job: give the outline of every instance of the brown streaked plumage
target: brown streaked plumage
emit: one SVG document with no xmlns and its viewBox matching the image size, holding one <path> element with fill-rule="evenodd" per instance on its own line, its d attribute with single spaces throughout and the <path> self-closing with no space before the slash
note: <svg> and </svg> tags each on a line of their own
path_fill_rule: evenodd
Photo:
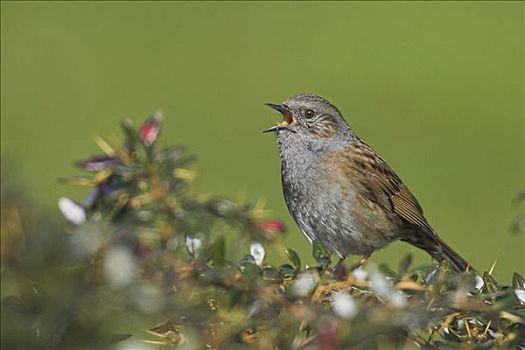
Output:
<svg viewBox="0 0 525 350">
<path fill-rule="evenodd" d="M 343 155 L 347 162 L 347 166 L 352 167 L 350 174 L 358 172 L 362 175 L 362 182 L 360 184 L 365 191 L 364 195 L 370 200 L 375 202 L 387 210 L 391 210 L 403 219 L 409 222 L 432 232 L 431 228 L 423 214 L 423 210 L 417 200 L 401 180 L 383 159 L 365 143 L 360 139 L 357 136 Z"/>
<path fill-rule="evenodd" d="M 421 206 L 415 197 L 386 162 L 351 130 L 337 108 L 324 99 L 314 95 L 298 95 L 287 100 L 281 105 L 269 105 L 286 115 L 286 122 L 266 131 L 276 131 L 281 155 L 283 191 L 289 210 L 303 233 L 312 241 L 317 241 L 343 258 L 350 254 L 361 254 L 366 256 L 390 242 L 399 239 L 424 250 L 439 261 L 449 259 L 456 270 L 466 270 L 469 265 L 464 259 L 439 238 L 426 219 Z"/>
</svg>

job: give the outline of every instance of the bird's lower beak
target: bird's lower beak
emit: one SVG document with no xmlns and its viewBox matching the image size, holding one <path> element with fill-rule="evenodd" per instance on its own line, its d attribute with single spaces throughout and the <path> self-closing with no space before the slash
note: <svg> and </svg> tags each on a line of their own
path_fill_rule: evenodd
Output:
<svg viewBox="0 0 525 350">
<path fill-rule="evenodd" d="M 270 132 L 274 132 L 285 129 L 288 129 L 288 126 L 294 124 L 296 121 L 287 105 L 283 105 L 268 103 L 266 103 L 265 105 L 278 111 L 283 115 L 283 121 L 274 126 L 267 129 L 263 130 L 263 133 Z"/>
</svg>

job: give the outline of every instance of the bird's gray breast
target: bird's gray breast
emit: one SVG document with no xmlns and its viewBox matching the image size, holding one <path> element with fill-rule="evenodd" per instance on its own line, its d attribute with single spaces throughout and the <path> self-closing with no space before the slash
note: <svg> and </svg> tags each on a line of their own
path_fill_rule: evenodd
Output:
<svg viewBox="0 0 525 350">
<path fill-rule="evenodd" d="M 351 209 L 353 201 L 352 192 L 342 191 L 340 187 L 334 186 L 330 175 L 323 162 L 325 154 L 322 150 L 315 149 L 299 139 L 295 140 L 279 139 L 279 144 L 281 160 L 281 175 L 284 195 L 289 211 L 304 235 L 311 241 L 317 241 L 324 245 L 327 249 L 341 256 L 345 256 L 351 253 L 361 253 L 361 249 L 357 249 L 357 243 L 353 241 L 353 235 L 356 231 Z"/>
<path fill-rule="evenodd" d="M 396 229 L 395 224 L 385 211 L 364 198 L 359 188 L 351 178 L 349 173 L 342 170 L 341 164 L 333 164 L 333 157 L 327 157 L 348 148 L 348 140 L 341 140 L 327 144 L 311 142 L 311 138 L 307 139 L 298 134 L 284 133 L 279 133 L 278 137 L 281 160 L 282 185 L 285 198 L 289 211 L 304 235 L 311 241 L 317 241 L 341 257 L 345 257 L 351 254 L 368 254 L 396 238 L 395 233 Z"/>
</svg>

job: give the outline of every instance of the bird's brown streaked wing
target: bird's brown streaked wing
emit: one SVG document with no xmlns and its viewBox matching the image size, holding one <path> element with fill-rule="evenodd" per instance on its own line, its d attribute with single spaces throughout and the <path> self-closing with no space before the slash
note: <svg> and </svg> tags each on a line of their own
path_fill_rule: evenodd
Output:
<svg viewBox="0 0 525 350">
<path fill-rule="evenodd" d="M 419 227 L 429 234 L 434 235 L 434 232 L 424 216 L 422 208 L 414 196 L 397 175 L 383 159 L 363 141 L 356 139 L 353 143 L 347 155 L 350 161 L 356 169 L 362 173 L 361 184 L 365 190 L 364 194 L 371 200 L 396 214 L 404 220 Z"/>
</svg>

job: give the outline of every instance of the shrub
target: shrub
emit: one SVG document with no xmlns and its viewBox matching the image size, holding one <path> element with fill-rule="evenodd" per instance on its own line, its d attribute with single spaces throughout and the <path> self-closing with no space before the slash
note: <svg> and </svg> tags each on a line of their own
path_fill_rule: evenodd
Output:
<svg viewBox="0 0 525 350">
<path fill-rule="evenodd" d="M 330 257 L 320 245 L 314 244 L 312 251 L 317 266 L 305 266 L 296 252 L 282 244 L 284 225 L 278 220 L 267 219 L 263 205 L 235 201 L 215 195 L 195 193 L 191 185 L 196 175 L 191 168 L 193 157 L 181 146 L 158 148 L 156 142 L 160 133 L 162 116 L 154 113 L 138 131 L 129 120 L 121 123 L 124 139 L 110 143 L 98 138 L 97 142 L 104 154 L 75 164 L 87 175 L 64 179 L 70 183 L 89 186 L 93 189 L 82 204 L 62 197 L 58 205 L 68 222 L 64 230 L 30 205 L 28 200 L 12 191 L 4 184 L 2 194 L 2 346 L 6 348 L 35 349 L 105 348 L 118 347 L 130 336 L 156 348 L 213 349 L 259 349 L 426 348 L 516 348 L 525 346 L 525 279 L 515 272 L 511 286 L 497 283 L 489 272 L 454 273 L 446 264 L 413 266 L 410 256 L 404 257 L 396 268 L 385 266 L 347 269 L 343 264 L 332 264 Z M 280 264 L 272 265 L 264 258 L 270 249 L 284 254 Z"/>
</svg>

